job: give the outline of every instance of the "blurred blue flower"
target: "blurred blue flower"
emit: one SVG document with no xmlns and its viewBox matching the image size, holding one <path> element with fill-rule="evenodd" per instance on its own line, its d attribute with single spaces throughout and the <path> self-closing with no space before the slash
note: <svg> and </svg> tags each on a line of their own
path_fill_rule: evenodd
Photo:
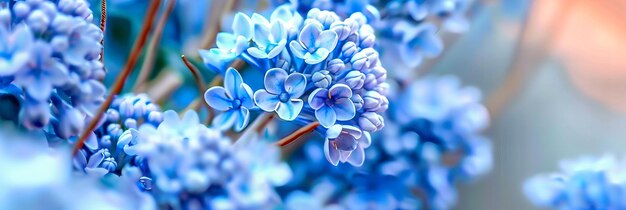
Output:
<svg viewBox="0 0 626 210">
<path fill-rule="evenodd" d="M 252 97 L 252 91 L 248 85 L 244 83 L 242 78 L 238 71 L 230 67 L 225 74 L 224 87 L 212 87 L 205 92 L 204 97 L 206 102 L 213 108 L 220 111 L 224 111 L 224 113 L 220 114 L 213 120 L 213 124 L 222 130 L 230 128 L 234 125 L 236 131 L 240 131 L 248 125 L 249 113 L 249 109 L 253 107 L 254 103 Z"/>
<path fill-rule="evenodd" d="M 529 179 L 524 183 L 523 188 L 525 194 L 536 206 L 558 209 L 621 209 L 626 208 L 626 201 L 623 199 L 626 191 L 626 180 L 624 176 L 624 169 L 620 163 L 611 156 L 605 156 L 603 157 L 585 157 L 570 161 L 565 161 L 561 163 L 561 173 L 557 173 L 541 175 L 537 175 Z"/>
<path fill-rule="evenodd" d="M 270 59 L 275 57 L 283 50 L 285 46 L 287 41 L 286 37 L 287 33 L 282 21 L 275 21 L 269 22 L 263 17 L 259 17 L 254 20 L 259 20 L 254 23 L 254 40 L 255 46 L 248 48 L 247 51 L 250 55 L 256 58 L 263 59 L 269 58 Z M 256 14 L 252 17 L 261 16 Z"/>
<path fill-rule="evenodd" d="M 23 25 L 19 25 L 12 33 L 2 26 L 0 26 L 0 40 L 3 40 L 0 46 L 0 54 L 3 56 L 0 56 L 0 76 L 7 76 L 12 75 L 17 72 L 23 69 L 27 63 L 31 54 L 31 46 L 33 42 L 33 35 L 29 28 Z"/>
<path fill-rule="evenodd" d="M 334 50 L 337 44 L 338 40 L 337 34 L 333 31 L 329 30 L 323 30 L 323 26 L 317 22 L 312 22 L 307 24 L 306 24 L 300 33 L 297 41 L 293 39 L 290 43 L 290 48 L 296 57 L 303 59 L 307 64 L 316 64 L 321 62 L 327 58 L 329 54 Z"/>
<path fill-rule="evenodd" d="M 265 111 L 270 112 L 276 111 L 276 112 L 281 119 L 292 121 L 298 116 L 303 107 L 304 103 L 300 97 L 304 94 L 307 83 L 305 76 L 299 73 L 293 73 L 288 75 L 284 69 L 274 68 L 267 71 L 265 75 L 264 83 L 265 89 L 257 90 L 254 95 L 255 102 L 259 107 Z"/>
<path fill-rule="evenodd" d="M 315 111 L 315 116 L 323 127 L 330 128 L 338 120 L 343 121 L 352 119 L 355 115 L 355 107 L 353 103 L 350 99 L 352 96 L 352 91 L 347 85 L 341 84 L 336 84 L 329 89 L 319 88 L 313 91 L 310 95 L 308 100 L 309 104 Z"/>
<path fill-rule="evenodd" d="M 213 48 L 209 50 L 199 50 L 199 53 L 207 66 L 219 72 L 223 72 L 226 66 L 226 64 L 233 60 L 243 52 L 250 47 L 250 41 L 252 41 L 255 36 L 254 22 L 248 16 L 242 13 L 237 13 L 234 18 L 232 27 L 233 33 L 221 32 L 217 34 L 216 42 L 217 48 Z"/>
</svg>

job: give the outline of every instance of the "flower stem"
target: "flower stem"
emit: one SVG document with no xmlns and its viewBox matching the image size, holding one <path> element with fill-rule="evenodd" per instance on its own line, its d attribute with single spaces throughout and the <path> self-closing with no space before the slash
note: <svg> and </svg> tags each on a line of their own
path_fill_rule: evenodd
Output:
<svg viewBox="0 0 626 210">
<path fill-rule="evenodd" d="M 172 11 L 175 5 L 176 1 L 174 0 L 168 0 L 165 11 L 161 15 L 158 20 L 156 28 L 154 29 L 152 37 L 150 41 L 146 50 L 146 54 L 142 64 L 142 67 L 137 78 L 135 82 L 134 92 L 144 92 L 146 88 L 145 82 L 148 78 L 152 72 L 154 68 L 154 61 L 158 50 L 156 49 L 159 45 L 163 32 L 165 26 L 168 18 Z"/>
<path fill-rule="evenodd" d="M 276 145 L 283 147 L 293 142 L 299 138 L 315 130 L 320 124 L 317 120 L 297 130 L 291 134 L 275 143 L 278 144 Z"/>
<path fill-rule="evenodd" d="M 206 83 L 203 78 L 198 69 L 189 62 L 185 55 L 181 55 L 181 58 L 192 74 L 196 83 L 196 86 L 198 90 L 199 95 L 203 95 L 204 91 L 206 90 L 205 85 Z M 209 120 L 213 118 L 215 114 L 213 109 L 206 103 L 202 103 L 207 110 L 208 112 L 208 118 Z M 200 110 L 199 106 L 195 108 L 196 112 Z"/>
<path fill-rule="evenodd" d="M 103 37 L 104 35 L 105 33 L 106 21 L 107 11 L 106 0 L 101 0 L 101 13 L 100 28 L 103 33 Z M 100 58 L 100 62 L 104 63 L 104 36 L 100 43 L 102 47 L 101 49 Z M 105 70 L 106 72 L 106 69 Z"/>
<path fill-rule="evenodd" d="M 114 97 L 121 92 L 128 76 L 131 74 L 143 47 L 152 28 L 152 24 L 154 20 L 161 1 L 162 0 L 153 0 L 150 5 L 140 33 L 132 49 L 128 60 L 113 86 L 109 94 L 87 126 L 72 149 L 72 156 L 75 156 L 84 145 L 87 138 L 96 127 L 98 123 L 112 102 Z"/>
</svg>

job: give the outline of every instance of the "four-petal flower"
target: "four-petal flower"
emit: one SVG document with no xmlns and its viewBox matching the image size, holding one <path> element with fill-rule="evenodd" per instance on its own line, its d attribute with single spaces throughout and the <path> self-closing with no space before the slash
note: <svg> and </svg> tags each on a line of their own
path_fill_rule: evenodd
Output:
<svg viewBox="0 0 626 210">
<path fill-rule="evenodd" d="M 308 100 L 309 104 L 315 111 L 315 115 L 321 125 L 327 128 L 331 127 L 338 120 L 343 121 L 353 119 L 356 113 L 354 104 L 350 99 L 352 96 L 352 91 L 346 84 L 336 84 L 329 89 L 319 88 L 311 93 Z"/>
<path fill-rule="evenodd" d="M 303 108 L 304 101 L 300 98 L 305 92 L 307 82 L 305 76 L 300 73 L 293 73 L 289 75 L 285 70 L 278 68 L 274 68 L 267 71 L 265 75 L 264 83 L 265 89 L 262 89 L 255 92 L 254 99 L 257 105 L 258 106 L 265 111 L 270 112 L 276 111 L 276 112 L 281 119 L 291 121 L 295 119 Z"/>
<path fill-rule="evenodd" d="M 235 125 L 235 131 L 241 131 L 248 123 L 249 113 L 249 109 L 254 106 L 252 98 L 252 90 L 248 85 L 244 83 L 242 78 L 238 71 L 233 68 L 229 68 L 225 74 L 224 87 L 212 87 L 206 91 L 204 97 L 209 106 L 217 110 L 225 112 L 216 117 L 213 122 L 214 125 L 223 130 Z"/>
<path fill-rule="evenodd" d="M 338 40 L 338 36 L 336 32 L 331 30 L 323 30 L 323 26 L 317 22 L 311 22 L 306 24 L 300 33 L 297 41 L 293 39 L 290 43 L 290 47 L 295 56 L 304 60 L 308 64 L 316 64 L 321 62 L 328 57 L 328 56 L 335 48 L 337 44 Z"/>
<path fill-rule="evenodd" d="M 273 58 L 277 56 L 284 48 L 286 44 L 287 40 L 287 32 L 284 25 L 282 21 L 276 21 L 268 22 L 266 19 L 259 15 L 255 14 L 253 17 L 255 21 L 254 26 L 254 41 L 255 46 L 248 48 L 247 51 L 250 55 L 256 58 L 262 59 Z"/>
<path fill-rule="evenodd" d="M 364 149 L 370 145 L 370 138 L 368 133 L 364 133 L 358 128 L 354 126 L 337 124 L 332 126 L 327 130 L 324 148 L 324 152 L 327 159 L 330 163 L 336 166 L 340 162 L 347 162 L 355 166 L 361 166 L 364 161 Z"/>
</svg>

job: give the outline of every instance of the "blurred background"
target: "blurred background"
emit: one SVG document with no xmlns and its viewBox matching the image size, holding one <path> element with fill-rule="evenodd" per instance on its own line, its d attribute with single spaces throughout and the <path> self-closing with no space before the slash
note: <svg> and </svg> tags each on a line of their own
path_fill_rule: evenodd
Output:
<svg viewBox="0 0 626 210">
<path fill-rule="evenodd" d="M 481 3 L 469 12 L 470 28 L 466 33 L 456 34 L 441 32 L 446 46 L 441 56 L 427 61 L 418 70 L 424 75 L 455 75 L 461 78 L 464 85 L 476 86 L 483 91 L 484 101 L 492 115 L 492 126 L 486 133 L 493 141 L 495 165 L 491 173 L 472 184 L 462 185 L 457 209 L 536 209 L 526 198 L 521 189 L 523 181 L 534 174 L 558 170 L 560 160 L 573 158 L 583 155 L 594 155 L 613 154 L 620 157 L 626 149 L 624 142 L 626 135 L 626 0 L 475 0 Z M 154 51 L 155 70 L 162 67 L 164 62 L 180 59 L 180 52 L 193 55 L 196 49 L 208 46 L 196 34 L 202 34 L 207 14 L 212 14 L 207 1 L 180 0 L 180 4 L 171 15 L 163 36 L 161 49 L 173 49 Z M 111 4 L 122 5 L 109 10 L 106 49 L 117 52 L 129 52 L 124 48 L 129 48 L 141 21 L 143 12 L 145 1 L 121 0 L 110 0 Z M 155 72 L 148 76 L 153 80 L 167 81 L 164 85 L 183 86 L 177 90 L 178 96 L 188 94 L 188 100 L 177 100 L 169 106 L 175 109 L 183 109 L 196 95 L 191 77 L 173 77 Z M 128 55 L 120 54 L 106 54 L 105 60 L 110 71 L 114 72 Z M 242 1 L 239 5 L 258 5 L 255 11 L 263 11 L 264 4 L 252 1 Z M 175 74 L 188 74 L 179 61 L 180 66 Z M 91 3 L 95 14 L 98 10 L 98 0 Z M 167 34 L 169 32 L 182 30 L 183 34 Z M 109 82 L 116 74 L 110 74 Z"/>
</svg>

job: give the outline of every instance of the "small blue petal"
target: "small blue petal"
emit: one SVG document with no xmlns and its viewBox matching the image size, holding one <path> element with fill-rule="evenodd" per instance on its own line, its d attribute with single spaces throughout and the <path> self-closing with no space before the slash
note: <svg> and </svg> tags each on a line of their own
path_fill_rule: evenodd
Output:
<svg viewBox="0 0 626 210">
<path fill-rule="evenodd" d="M 222 87 L 212 87 L 206 91 L 204 95 L 205 100 L 208 105 L 215 109 L 220 111 L 224 111 L 228 110 L 232 108 L 232 99 L 227 95 L 226 90 Z"/>
<path fill-rule="evenodd" d="M 304 103 L 302 100 L 298 99 L 294 99 L 283 103 L 279 103 L 276 112 L 280 118 L 284 120 L 290 121 L 294 121 L 301 111 L 303 107 Z"/>
<path fill-rule="evenodd" d="M 337 117 L 335 112 L 331 107 L 327 106 L 323 106 L 315 111 L 315 115 L 318 120 L 323 127 L 328 128 L 333 125 L 335 124 L 336 120 Z"/>
</svg>

